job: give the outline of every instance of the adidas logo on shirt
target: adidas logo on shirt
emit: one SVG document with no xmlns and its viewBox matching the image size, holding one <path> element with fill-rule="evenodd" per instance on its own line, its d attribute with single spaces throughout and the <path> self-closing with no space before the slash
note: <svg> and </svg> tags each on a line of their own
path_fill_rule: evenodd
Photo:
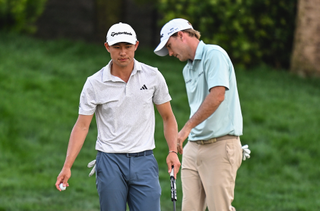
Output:
<svg viewBox="0 0 320 211">
<path fill-rule="evenodd" d="M 148 89 L 145 84 L 139 89 L 142 90 L 147 90 Z"/>
</svg>

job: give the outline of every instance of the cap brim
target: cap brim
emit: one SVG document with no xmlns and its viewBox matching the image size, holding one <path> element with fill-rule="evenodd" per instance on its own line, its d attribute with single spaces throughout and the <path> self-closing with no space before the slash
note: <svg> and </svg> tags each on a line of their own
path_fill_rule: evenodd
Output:
<svg viewBox="0 0 320 211">
<path fill-rule="evenodd" d="M 124 39 L 119 39 L 111 41 L 108 42 L 107 40 L 107 42 L 109 46 L 111 46 L 118 43 L 129 43 L 135 45 L 137 41 L 138 40 L 129 40 L 126 38 L 122 38 Z"/>
<path fill-rule="evenodd" d="M 158 45 L 154 51 L 155 54 L 159 56 L 166 56 L 168 53 L 168 51 L 166 47 L 165 46 L 169 38 L 165 40 L 163 40 L 161 41 L 159 45 Z"/>
</svg>

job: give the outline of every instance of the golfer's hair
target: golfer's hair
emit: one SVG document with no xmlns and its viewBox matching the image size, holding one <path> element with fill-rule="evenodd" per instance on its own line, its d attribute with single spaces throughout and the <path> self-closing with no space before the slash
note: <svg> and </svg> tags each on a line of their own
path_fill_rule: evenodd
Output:
<svg viewBox="0 0 320 211">
<path fill-rule="evenodd" d="M 195 38 L 200 39 L 201 35 L 199 31 L 192 29 L 185 29 L 187 30 L 182 30 L 182 32 L 189 34 L 190 37 L 197 37 Z M 178 32 L 172 35 L 172 36 L 176 37 L 178 33 Z"/>
</svg>

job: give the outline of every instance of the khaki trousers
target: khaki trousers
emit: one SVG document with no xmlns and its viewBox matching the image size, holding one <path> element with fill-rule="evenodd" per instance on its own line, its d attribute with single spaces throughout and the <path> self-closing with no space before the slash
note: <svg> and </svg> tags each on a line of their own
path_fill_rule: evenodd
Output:
<svg viewBox="0 0 320 211">
<path fill-rule="evenodd" d="M 208 207 L 209 211 L 234 211 L 235 209 L 231 204 L 234 198 L 234 192 L 236 176 L 237 171 L 241 164 L 242 160 L 242 152 L 240 138 L 235 136 L 225 136 L 217 138 L 216 142 L 207 144 L 194 142 L 190 141 L 185 145 L 182 160 L 182 166 L 181 175 L 183 196 L 182 203 L 182 211 L 204 211 Z"/>
</svg>

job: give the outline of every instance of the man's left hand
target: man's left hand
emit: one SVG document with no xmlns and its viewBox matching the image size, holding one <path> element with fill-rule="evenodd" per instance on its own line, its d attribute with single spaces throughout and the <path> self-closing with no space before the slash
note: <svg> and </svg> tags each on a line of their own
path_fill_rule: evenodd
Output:
<svg viewBox="0 0 320 211">
<path fill-rule="evenodd" d="M 168 168 L 168 172 L 170 175 L 172 168 L 173 165 L 174 167 L 174 175 L 175 179 L 177 174 L 178 174 L 181 164 L 179 160 L 177 152 L 170 151 L 166 159 L 166 161 Z"/>
</svg>

